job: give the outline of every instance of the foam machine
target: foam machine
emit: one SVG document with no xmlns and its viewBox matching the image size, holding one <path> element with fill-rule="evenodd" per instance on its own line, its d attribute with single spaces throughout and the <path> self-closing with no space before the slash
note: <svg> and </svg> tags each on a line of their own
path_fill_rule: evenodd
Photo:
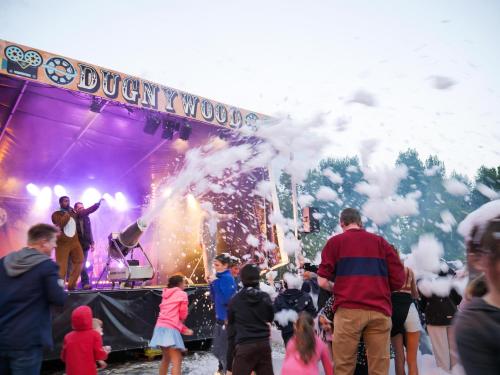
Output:
<svg viewBox="0 0 500 375">
<path fill-rule="evenodd" d="M 145 281 L 153 278 L 155 271 L 151 262 L 139 241 L 140 237 L 148 226 L 140 219 L 126 227 L 122 232 L 112 232 L 108 237 L 108 257 L 106 265 L 101 274 L 97 283 L 97 285 L 106 271 L 107 273 L 107 279 L 113 283 L 113 288 L 115 282 L 132 282 L 132 287 L 135 281 Z M 140 250 L 148 264 L 144 265 L 140 265 L 138 260 L 134 258 L 134 252 L 137 248 Z M 116 266 L 110 266 L 114 259 Z"/>
</svg>

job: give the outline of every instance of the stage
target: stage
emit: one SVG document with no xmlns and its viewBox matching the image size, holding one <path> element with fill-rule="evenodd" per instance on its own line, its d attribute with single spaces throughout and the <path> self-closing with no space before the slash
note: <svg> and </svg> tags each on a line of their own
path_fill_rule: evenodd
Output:
<svg viewBox="0 0 500 375">
<path fill-rule="evenodd" d="M 44 356 L 45 361 L 59 358 L 64 337 L 71 329 L 71 312 L 80 305 L 87 305 L 92 308 L 94 317 L 102 320 L 104 329 L 103 344 L 111 346 L 112 351 L 119 351 L 144 348 L 148 347 L 148 343 L 151 338 L 159 311 L 159 306 L 161 299 L 162 288 L 146 288 L 84 291 L 71 292 L 64 307 L 52 311 L 54 347 L 53 351 L 47 351 Z M 215 318 L 209 294 L 209 286 L 195 286 L 186 289 L 189 299 L 189 313 L 185 324 L 194 331 L 194 335 L 184 337 L 185 342 L 211 339 Z"/>
</svg>

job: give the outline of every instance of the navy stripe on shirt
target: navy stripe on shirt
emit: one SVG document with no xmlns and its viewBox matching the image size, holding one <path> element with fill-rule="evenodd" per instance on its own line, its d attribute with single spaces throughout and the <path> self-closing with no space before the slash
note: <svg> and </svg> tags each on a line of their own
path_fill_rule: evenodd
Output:
<svg viewBox="0 0 500 375">
<path fill-rule="evenodd" d="M 378 258 L 360 257 L 343 257 L 339 259 L 336 265 L 335 276 L 379 276 L 388 277 L 388 269 L 387 264 L 385 259 Z"/>
</svg>

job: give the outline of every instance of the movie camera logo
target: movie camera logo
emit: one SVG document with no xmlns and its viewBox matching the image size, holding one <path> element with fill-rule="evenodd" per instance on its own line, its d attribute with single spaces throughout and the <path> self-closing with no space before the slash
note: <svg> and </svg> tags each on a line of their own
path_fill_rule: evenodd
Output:
<svg viewBox="0 0 500 375">
<path fill-rule="evenodd" d="M 76 76 L 76 71 L 70 62 L 63 58 L 59 57 L 51 57 L 44 65 L 42 56 L 37 51 L 31 50 L 25 51 L 17 45 L 11 45 L 5 48 L 5 53 L 7 64 L 7 71 L 12 74 L 33 79 L 38 79 L 38 68 L 43 65 L 46 75 L 52 82 L 63 85 L 71 83 Z"/>
<path fill-rule="evenodd" d="M 5 48 L 5 55 L 7 59 L 7 66 L 6 68 L 9 73 L 33 79 L 37 79 L 38 67 L 42 65 L 43 60 L 41 55 L 37 51 L 31 50 L 25 51 L 19 47 L 14 45 L 11 45 Z"/>
</svg>

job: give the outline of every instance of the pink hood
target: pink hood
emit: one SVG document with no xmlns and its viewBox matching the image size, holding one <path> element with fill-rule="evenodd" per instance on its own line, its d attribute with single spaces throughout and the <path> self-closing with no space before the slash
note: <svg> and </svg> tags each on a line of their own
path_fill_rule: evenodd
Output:
<svg viewBox="0 0 500 375">
<path fill-rule="evenodd" d="M 177 287 L 172 288 L 164 288 L 162 295 L 162 301 L 160 305 L 160 311 L 156 326 L 176 329 L 182 333 L 187 329 L 182 322 L 187 318 L 188 308 L 188 297 L 186 292 Z"/>
</svg>

